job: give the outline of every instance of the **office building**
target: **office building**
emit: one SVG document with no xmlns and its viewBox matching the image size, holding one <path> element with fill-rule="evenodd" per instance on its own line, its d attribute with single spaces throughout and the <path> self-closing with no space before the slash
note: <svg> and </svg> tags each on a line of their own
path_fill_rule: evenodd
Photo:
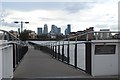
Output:
<svg viewBox="0 0 120 80">
<path fill-rule="evenodd" d="M 50 34 L 59 35 L 61 34 L 61 28 L 56 27 L 58 26 L 52 25 L 51 28 Z"/>
<path fill-rule="evenodd" d="M 110 31 L 110 29 L 101 29 L 99 30 L 104 32 L 99 33 L 99 37 L 100 39 L 104 39 L 111 38 L 112 37 L 111 33 L 110 33 L 106 31 Z"/>
<path fill-rule="evenodd" d="M 46 23 L 44 26 L 43 34 L 48 34 L 48 25 Z"/>
<path fill-rule="evenodd" d="M 65 30 L 65 35 L 69 34 L 71 31 L 71 26 L 72 25 L 68 24 L 66 29 Z"/>
<path fill-rule="evenodd" d="M 42 35 L 42 28 L 37 28 L 37 33 L 38 35 Z"/>
</svg>

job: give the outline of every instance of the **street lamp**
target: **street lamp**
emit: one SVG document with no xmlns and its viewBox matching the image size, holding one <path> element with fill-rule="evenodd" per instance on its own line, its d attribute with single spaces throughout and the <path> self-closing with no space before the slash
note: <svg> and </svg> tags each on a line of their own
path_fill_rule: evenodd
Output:
<svg viewBox="0 0 120 80">
<path fill-rule="evenodd" d="M 21 23 L 21 33 L 23 30 L 23 23 L 28 24 L 30 22 L 26 22 L 20 21 L 21 22 L 15 21 L 13 22 L 16 23 Z"/>
</svg>

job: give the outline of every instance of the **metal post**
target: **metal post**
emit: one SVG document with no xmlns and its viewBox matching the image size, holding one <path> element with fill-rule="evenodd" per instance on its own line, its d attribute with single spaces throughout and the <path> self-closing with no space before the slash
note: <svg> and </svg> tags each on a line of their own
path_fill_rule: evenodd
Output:
<svg viewBox="0 0 120 80">
<path fill-rule="evenodd" d="M 23 22 L 21 20 L 21 33 L 23 30 Z"/>
<path fill-rule="evenodd" d="M 92 58 L 91 53 L 91 43 L 85 43 L 85 68 L 87 73 L 91 74 L 91 70 L 92 72 L 91 68 L 93 67 L 91 67 L 92 63 L 91 62 L 92 59 L 91 56 Z"/>
<path fill-rule="evenodd" d="M 63 40 L 62 51 L 62 61 L 64 61 L 64 42 Z"/>
<path fill-rule="evenodd" d="M 55 58 L 57 58 L 57 45 L 55 45 L 55 50 L 54 55 L 55 53 Z"/>
<path fill-rule="evenodd" d="M 96 32 L 95 35 L 95 39 L 98 40 L 98 36 Z"/>
<path fill-rule="evenodd" d="M 68 38 L 68 42 L 67 53 L 67 62 L 69 65 L 70 60 L 69 51 L 69 40 Z"/>
<path fill-rule="evenodd" d="M 58 61 L 60 58 L 60 42 L 59 40 L 58 51 Z"/>
<path fill-rule="evenodd" d="M 54 56 L 54 42 L 53 44 L 53 58 Z"/>
<path fill-rule="evenodd" d="M 77 67 L 77 36 L 76 38 L 75 48 L 75 52 L 74 61 L 74 65 L 76 69 Z"/>
<path fill-rule="evenodd" d="M 86 41 L 88 41 L 88 32 L 86 35 Z"/>
</svg>

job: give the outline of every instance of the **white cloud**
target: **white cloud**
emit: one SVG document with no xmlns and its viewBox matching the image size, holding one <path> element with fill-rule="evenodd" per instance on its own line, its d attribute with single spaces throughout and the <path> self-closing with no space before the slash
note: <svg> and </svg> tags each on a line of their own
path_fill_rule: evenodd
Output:
<svg viewBox="0 0 120 80">
<path fill-rule="evenodd" d="M 42 27 L 45 25 L 43 24 L 48 24 L 49 28 L 49 32 L 50 31 L 51 25 L 54 24 L 57 26 L 62 28 L 62 32 L 64 32 L 64 30 L 67 24 L 72 24 L 72 31 L 82 30 L 86 28 L 91 26 L 96 28 L 94 29 L 99 30 L 97 29 L 102 28 L 106 26 L 110 26 L 111 27 L 107 27 L 105 28 L 109 28 L 113 30 L 117 29 L 118 13 L 118 9 L 117 4 L 116 2 L 112 2 L 112 0 L 109 3 L 108 1 L 103 3 L 104 2 L 98 3 L 94 3 L 94 7 L 93 7 L 89 9 L 83 9 L 79 11 L 79 10 L 76 12 L 71 14 L 70 12 L 69 14 L 67 10 L 60 9 L 56 10 L 47 10 L 43 9 L 27 11 L 11 10 L 6 10 L 8 14 L 4 17 L 5 21 L 10 23 L 14 21 L 29 21 L 30 23 L 26 25 L 25 25 L 27 29 L 29 29 L 37 31 L 37 27 Z M 114 27 L 114 29 L 112 25 L 116 25 Z M 99 26 L 100 24 L 101 26 L 101 27 Z"/>
</svg>

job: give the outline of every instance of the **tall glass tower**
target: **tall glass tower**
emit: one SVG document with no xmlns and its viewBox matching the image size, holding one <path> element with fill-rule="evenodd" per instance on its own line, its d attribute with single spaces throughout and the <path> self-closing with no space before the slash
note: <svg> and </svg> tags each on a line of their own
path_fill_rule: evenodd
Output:
<svg viewBox="0 0 120 80">
<path fill-rule="evenodd" d="M 38 35 L 42 35 L 42 28 L 37 28 L 37 33 Z"/>
<path fill-rule="evenodd" d="M 44 26 L 43 34 L 48 34 L 48 25 L 46 23 Z"/>
<path fill-rule="evenodd" d="M 69 23 L 67 26 L 67 33 L 68 35 L 71 31 L 71 25 Z"/>
</svg>

